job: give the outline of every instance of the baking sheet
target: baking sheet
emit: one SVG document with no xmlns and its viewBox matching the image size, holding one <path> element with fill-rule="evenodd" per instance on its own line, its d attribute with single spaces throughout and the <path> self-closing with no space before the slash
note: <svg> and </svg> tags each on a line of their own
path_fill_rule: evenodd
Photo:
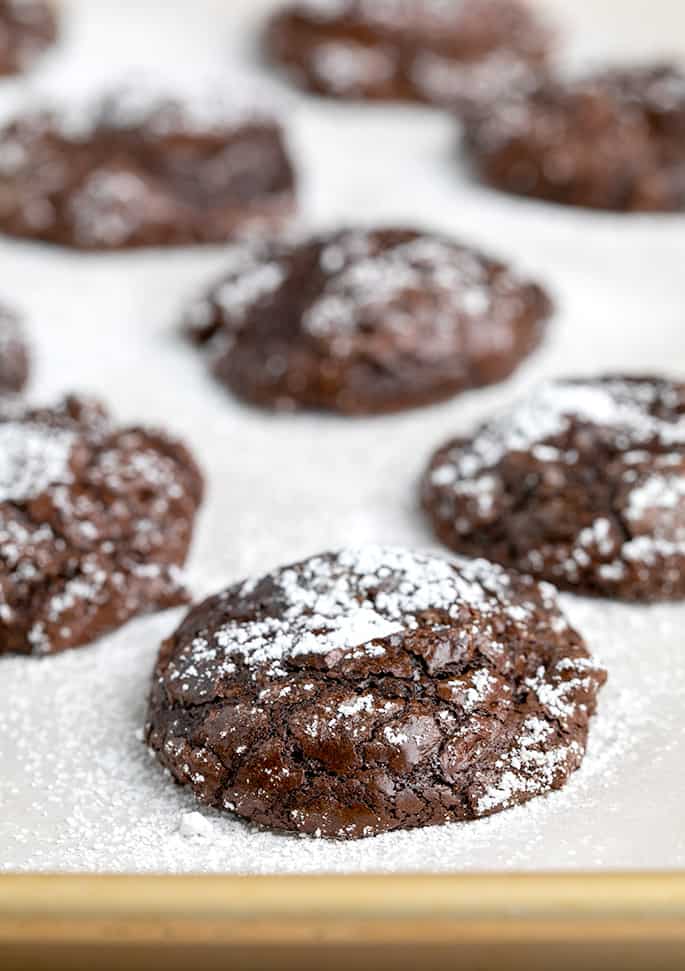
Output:
<svg viewBox="0 0 685 971">
<path fill-rule="evenodd" d="M 511 382 L 428 409 L 378 419 L 354 420 L 322 415 L 274 416 L 242 406 L 210 380 L 201 357 L 178 337 L 179 309 L 222 269 L 222 248 L 91 256 L 0 240 L 0 298 L 24 310 L 35 350 L 32 396 L 43 401 L 73 389 L 99 393 L 122 419 L 163 424 L 188 439 L 207 474 L 209 489 L 188 568 L 198 596 L 240 578 L 339 544 L 377 542 L 433 548 L 432 536 L 416 504 L 416 481 L 432 447 L 513 399 L 533 381 L 554 374 L 662 370 L 685 379 L 685 216 L 631 217 L 577 212 L 500 196 L 473 184 L 457 157 L 454 128 L 446 117 L 424 109 L 336 105 L 283 89 L 292 143 L 302 174 L 302 221 L 315 226 L 382 220 L 444 230 L 501 254 L 548 283 L 560 306 L 547 342 Z M 685 720 L 681 717 L 685 684 L 685 606 L 632 607 L 565 597 L 565 607 L 610 671 L 584 765 L 563 791 L 479 822 L 388 835 L 348 844 L 274 835 L 199 807 L 189 794 L 171 784 L 141 742 L 146 690 L 158 643 L 179 622 L 179 610 L 138 620 L 92 647 L 50 659 L 0 658 L 0 870 L 257 873 L 665 868 L 685 867 Z M 144 64 L 169 72 L 230 63 L 255 69 L 253 30 L 270 3 L 239 0 L 77 0 L 67 5 L 68 28 L 63 48 L 45 61 L 31 85 L 85 88 L 94 74 L 118 76 L 126 67 Z M 573 30 L 572 57 L 685 52 L 685 8 L 676 0 L 602 0 L 576 5 L 546 2 Z M 0 111 L 23 98 L 26 82 L 2 82 Z"/>
</svg>

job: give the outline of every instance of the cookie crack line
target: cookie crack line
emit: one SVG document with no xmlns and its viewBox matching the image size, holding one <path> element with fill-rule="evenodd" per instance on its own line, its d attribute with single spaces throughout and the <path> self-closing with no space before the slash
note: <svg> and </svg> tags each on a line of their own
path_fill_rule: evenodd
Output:
<svg viewBox="0 0 685 971">
<path fill-rule="evenodd" d="M 341 686 L 349 682 L 363 692 L 374 689 L 381 694 L 389 679 L 399 687 L 412 688 L 421 697 L 434 698 L 434 684 L 426 683 L 422 678 L 446 681 L 458 676 L 465 677 L 480 670 L 489 659 L 482 653 L 453 672 L 439 677 L 431 674 L 425 659 L 408 649 L 409 660 L 413 667 L 411 673 L 385 672 L 363 673 L 346 670 L 344 676 L 335 673 L 335 664 L 345 653 L 345 649 L 337 649 L 329 656 L 324 656 L 325 668 L 308 667 L 304 669 L 284 663 L 285 674 L 289 677 L 301 676 L 321 688 L 328 686 Z M 186 698 L 179 700 L 165 688 L 165 702 L 170 707 L 179 703 L 187 711 L 207 710 L 213 703 L 226 701 L 227 697 L 219 689 L 201 700 Z M 378 638 L 356 646 L 355 650 L 367 651 L 371 654 L 384 645 Z M 386 643 L 405 649 L 404 638 L 400 635 L 386 639 Z M 257 701 L 258 687 L 253 685 L 253 700 Z M 394 699 L 406 696 L 390 695 Z M 423 632 L 430 632 L 430 628 L 425 628 Z M 422 633 L 420 628 L 416 633 Z"/>
<path fill-rule="evenodd" d="M 193 607 L 174 635 L 162 647 L 152 681 L 145 732 L 147 744 L 176 781 L 190 787 L 202 802 L 273 829 L 336 838 L 358 838 L 390 830 L 485 816 L 561 786 L 581 762 L 590 721 L 605 674 L 591 659 L 579 634 L 570 627 L 560 611 L 553 588 L 482 561 L 455 560 L 393 548 L 366 547 L 327 553 L 239 584 Z"/>
</svg>

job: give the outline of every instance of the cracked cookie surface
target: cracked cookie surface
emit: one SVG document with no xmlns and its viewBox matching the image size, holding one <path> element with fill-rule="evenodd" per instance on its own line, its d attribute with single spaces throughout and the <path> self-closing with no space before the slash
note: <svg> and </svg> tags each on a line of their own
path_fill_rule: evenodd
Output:
<svg viewBox="0 0 685 971">
<path fill-rule="evenodd" d="M 482 425 L 471 438 L 456 438 L 435 452 L 422 484 L 423 503 L 441 540 L 449 547 L 467 555 L 483 556 L 577 592 L 644 601 L 685 598 L 685 385 L 654 377 L 608 377 L 545 383 L 502 416 Z"/>
<path fill-rule="evenodd" d="M 115 428 L 98 402 L 71 397 L 52 408 L 29 408 L 16 402 L 0 402 L 0 654 L 10 652 L 44 655 L 87 644 L 138 614 L 188 602 L 180 573 L 192 537 L 193 520 L 202 495 L 202 478 L 189 453 L 181 443 L 151 428 Z"/>
<path fill-rule="evenodd" d="M 167 90 L 143 81 L 87 101 L 28 111 L 9 122 L 0 132 L 0 232 L 84 249 L 109 250 L 137 247 L 220 242 L 240 233 L 280 227 L 294 211 L 295 178 L 280 126 L 265 98 L 253 98 L 238 86 L 199 83 Z"/>
<path fill-rule="evenodd" d="M 215 375 L 239 396 L 265 407 L 326 409 L 352 414 L 390 412 L 440 401 L 461 391 L 504 380 L 540 342 L 553 305 L 543 288 L 516 275 L 509 267 L 451 239 L 410 229 L 389 228 L 372 230 L 351 229 L 324 234 L 301 241 L 261 241 L 234 246 L 228 256 L 229 270 L 207 295 L 188 308 L 185 324 L 191 339 L 207 348 Z"/>
<path fill-rule="evenodd" d="M 265 46 L 269 57 L 284 68 L 295 82 L 314 92 L 340 98 L 375 100 L 414 100 L 458 105 L 461 99 L 493 97 L 515 85 L 528 82 L 546 61 L 552 45 L 552 34 L 525 2 L 518 0 L 464 0 L 452 4 L 437 0 L 305 0 L 287 5 L 274 16 L 266 29 Z"/>
<path fill-rule="evenodd" d="M 15 313 L 4 306 L 0 306 L 0 393 L 21 391 L 27 382 L 29 373 L 29 353 L 22 327 L 19 319 Z"/>
<path fill-rule="evenodd" d="M 52 4 L 43 0 L 0 0 L 0 75 L 11 75 L 29 69 L 40 55 L 53 44 L 57 36 L 57 18 Z"/>
<path fill-rule="evenodd" d="M 505 191 L 569 205 L 616 211 L 682 211 L 685 207 L 685 73 L 679 68 L 665 64 L 612 70 L 568 81 L 549 79 L 527 90 L 488 103 L 483 111 L 472 111 L 467 120 L 466 145 L 484 182 Z"/>
<path fill-rule="evenodd" d="M 396 549 L 371 547 L 324 554 L 236 585 L 194 607 L 172 637 L 163 644 L 154 673 L 146 729 L 146 741 L 177 782 L 189 786 L 203 803 L 231 811 L 256 823 L 279 830 L 343 839 L 488 815 L 561 787 L 583 759 L 589 723 L 605 673 L 593 663 L 580 636 L 568 625 L 558 606 L 555 589 L 481 561 L 452 560 Z"/>
</svg>

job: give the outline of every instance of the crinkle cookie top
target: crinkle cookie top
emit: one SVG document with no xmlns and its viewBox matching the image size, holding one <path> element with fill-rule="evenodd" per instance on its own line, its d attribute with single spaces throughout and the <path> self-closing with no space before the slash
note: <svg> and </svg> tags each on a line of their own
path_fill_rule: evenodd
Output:
<svg viewBox="0 0 685 971">
<path fill-rule="evenodd" d="M 147 739 L 178 780 L 191 786 L 201 800 L 275 828 L 343 838 L 488 814 L 560 786 L 582 760 L 589 718 L 604 675 L 590 660 L 585 646 L 559 610 L 553 587 L 511 574 L 485 561 L 452 560 L 395 548 L 368 547 L 323 554 L 235 586 L 195 607 L 162 650 L 152 684 Z"/>
<path fill-rule="evenodd" d="M 685 593 L 682 571 L 685 554 L 685 386 L 662 379 L 612 376 L 588 380 L 547 382 L 505 414 L 483 425 L 473 437 L 449 443 L 437 452 L 424 479 L 423 498 L 440 536 L 453 548 L 470 554 L 487 551 L 494 559 L 574 589 L 637 599 L 681 598 Z"/>
<path fill-rule="evenodd" d="M 196 342 L 209 344 L 217 375 L 240 394 L 259 403 L 285 407 L 297 404 L 353 412 L 390 410 L 420 404 L 505 377 L 540 340 L 552 303 L 542 288 L 518 276 L 512 269 L 448 238 L 411 229 L 387 228 L 370 230 L 349 229 L 289 242 L 246 243 L 229 252 L 229 272 L 187 313 L 187 328 Z"/>
<path fill-rule="evenodd" d="M 202 494 L 202 478 L 185 446 L 159 432 L 141 428 L 116 428 L 98 403 L 72 397 L 51 408 L 29 408 L 15 401 L 0 404 L 0 651 L 46 654 L 85 644 L 140 612 L 183 603 L 186 597 L 178 568 L 183 565 L 192 533 L 193 519 Z"/>
</svg>

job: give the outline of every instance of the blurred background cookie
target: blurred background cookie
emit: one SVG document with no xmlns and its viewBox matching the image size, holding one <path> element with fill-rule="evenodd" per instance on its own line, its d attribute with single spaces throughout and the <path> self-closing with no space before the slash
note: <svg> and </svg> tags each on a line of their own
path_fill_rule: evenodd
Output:
<svg viewBox="0 0 685 971">
<path fill-rule="evenodd" d="M 462 0 L 456 3 L 429 0 L 302 0 L 286 5 L 272 17 L 265 34 L 265 48 L 271 60 L 284 67 L 295 82 L 314 92 L 340 98 L 379 100 L 413 100 L 450 103 L 486 90 L 490 94 L 527 79 L 530 72 L 545 64 L 553 44 L 550 29 L 523 0 Z"/>
<path fill-rule="evenodd" d="M 466 146 L 483 181 L 504 191 L 575 206 L 622 211 L 677 211 L 685 208 L 685 73 L 675 66 L 661 65 L 606 70 L 570 81 L 548 79 L 539 83 L 532 91 L 515 91 L 512 96 L 486 102 L 480 111 L 472 109 L 467 118 Z"/>
<path fill-rule="evenodd" d="M 266 407 L 327 409 L 352 414 L 391 412 L 441 400 L 466 389 L 494 383 L 507 377 L 540 342 L 553 304 L 539 285 L 519 277 L 506 265 L 447 238 L 410 229 L 342 230 L 295 242 L 258 242 L 233 248 L 228 273 L 186 314 L 186 327 L 193 340 L 208 347 L 215 375 L 241 397 Z"/>
<path fill-rule="evenodd" d="M 33 408 L 12 402 L 0 402 L 0 653 L 50 654 L 89 643 L 138 614 L 179 605 L 188 599 L 179 569 L 184 563 L 192 537 L 194 517 L 202 497 L 202 477 L 185 445 L 160 432 L 140 427 L 116 427 L 98 402 L 71 396 L 50 408 Z"/>
<path fill-rule="evenodd" d="M 166 91 L 143 80 L 104 96 L 20 114 L 0 131 L 0 232 L 87 249 L 115 249 L 131 247 L 220 242 L 238 233 L 282 226 L 294 211 L 295 177 L 279 123 L 269 106 L 227 82 Z"/>
<path fill-rule="evenodd" d="M 597 379 L 557 381 L 543 384 L 503 415 L 479 427 L 471 438 L 457 438 L 437 450 L 423 479 L 423 501 L 438 536 L 451 548 L 470 556 L 484 556 L 576 592 L 641 601 L 685 598 L 685 385 L 654 377 L 638 378 L 611 376 Z"/>
</svg>

